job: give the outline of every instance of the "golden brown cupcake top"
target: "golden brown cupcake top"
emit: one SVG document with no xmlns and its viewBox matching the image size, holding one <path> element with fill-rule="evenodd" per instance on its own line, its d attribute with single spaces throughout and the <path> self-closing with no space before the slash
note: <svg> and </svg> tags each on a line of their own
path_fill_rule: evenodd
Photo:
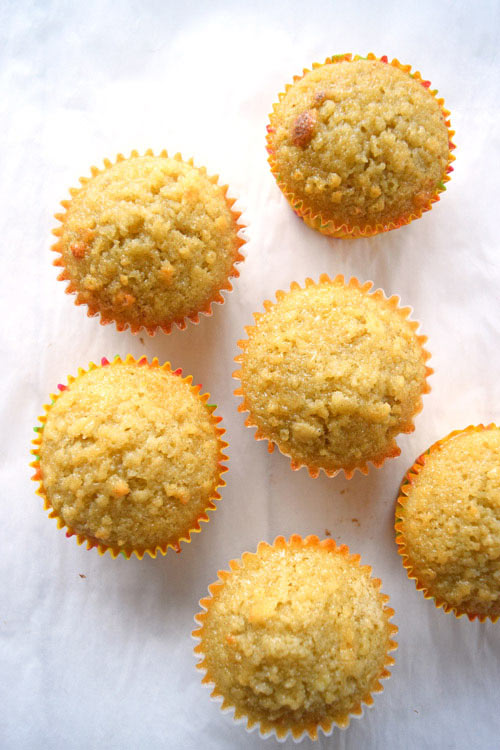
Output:
<svg viewBox="0 0 500 750">
<path fill-rule="evenodd" d="M 409 574 L 435 599 L 460 613 L 491 616 L 500 616 L 500 429 L 493 426 L 489 429 L 465 430 L 435 445 L 410 472 L 410 482 L 403 485 L 405 495 L 397 509 L 399 541 Z"/>
<path fill-rule="evenodd" d="M 274 107 L 268 140 L 273 168 L 282 189 L 302 211 L 309 210 L 312 217 L 318 214 L 340 226 L 344 224 L 363 228 L 394 223 L 428 206 L 445 174 L 449 160 L 449 134 L 440 104 L 421 82 L 404 70 L 377 60 L 359 60 L 327 63 L 307 72 L 290 87 Z"/>
<path fill-rule="evenodd" d="M 236 275 L 233 263 L 242 259 L 237 250 L 243 242 L 237 235 L 240 226 L 222 187 L 202 169 L 176 158 L 149 154 L 120 160 L 103 171 L 94 170 L 93 176 L 74 192 L 72 200 L 66 203 L 67 212 L 61 216 L 60 239 L 55 248 L 61 252 L 70 288 L 78 292 L 78 301 L 87 304 L 92 312 L 100 311 L 104 319 L 137 327 L 169 326 L 201 311 L 207 312 L 212 301 L 222 301 L 219 290 L 231 288 L 227 278 Z"/>
<path fill-rule="evenodd" d="M 108 366 L 92 369 L 77 378 L 58 397 L 48 412 L 40 446 L 40 469 L 44 492 L 50 504 L 69 528 L 109 547 L 137 550 L 151 549 L 169 544 L 176 546 L 179 539 L 188 535 L 210 504 L 220 482 L 221 443 L 215 418 L 195 390 L 182 378 L 163 368 L 139 365 L 131 362 L 118 362 Z"/>
<path fill-rule="evenodd" d="M 256 326 L 248 329 L 249 339 L 240 343 L 244 351 L 237 359 L 241 364 L 239 394 L 245 398 L 240 410 L 250 411 L 250 424 L 258 426 L 257 436 L 276 442 L 283 453 L 291 457 L 295 466 L 306 465 L 315 473 L 321 468 L 333 473 L 342 468 L 349 474 L 356 468 L 365 469 L 367 461 L 380 462 L 387 456 L 399 454 L 394 438 L 398 433 L 411 431 L 413 416 L 421 409 L 421 394 L 427 391 L 425 359 L 429 356 L 422 349 L 423 338 L 415 334 L 416 324 L 405 319 L 409 311 L 397 308 L 397 298 L 385 299 L 382 293 L 368 294 L 370 283 L 361 288 L 354 279 L 347 286 L 341 276 L 332 282 L 325 276 L 317 285 L 308 279 L 305 290 L 294 284 L 289 293 L 277 293 L 278 303 L 267 303 L 265 313 L 256 315 Z"/>
<path fill-rule="evenodd" d="M 231 573 L 222 573 L 222 583 L 210 587 L 213 597 L 202 602 L 208 611 L 198 618 L 202 626 L 197 634 L 202 641 L 196 650 L 205 657 L 199 668 L 206 670 L 206 680 L 215 683 L 214 695 L 223 695 L 224 704 L 236 707 L 236 716 L 248 716 L 250 726 L 259 721 L 263 732 L 275 727 L 280 735 L 290 729 L 296 734 L 306 730 L 314 736 L 319 725 L 328 728 L 332 721 L 344 726 L 349 723 L 349 713 L 360 711 L 361 701 L 371 702 L 370 693 L 380 688 L 379 679 L 389 675 L 383 667 L 393 661 L 387 654 L 394 645 L 389 639 L 395 628 L 387 622 L 393 611 L 384 608 L 385 598 L 379 592 L 380 582 L 370 578 L 370 569 L 358 564 L 359 557 L 349 557 L 346 547 L 336 548 L 334 542 L 320 543 L 315 536 L 304 541 L 293 536 L 288 543 L 278 537 L 273 547 L 262 543 L 255 554 L 244 554 L 240 563 L 231 563 Z"/>
</svg>

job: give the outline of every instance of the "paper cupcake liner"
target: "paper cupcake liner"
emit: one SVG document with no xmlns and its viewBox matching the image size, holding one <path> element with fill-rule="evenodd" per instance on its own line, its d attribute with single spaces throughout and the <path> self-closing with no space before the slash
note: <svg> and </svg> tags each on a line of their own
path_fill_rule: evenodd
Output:
<svg viewBox="0 0 500 750">
<path fill-rule="evenodd" d="M 35 493 L 43 499 L 44 510 L 49 511 L 49 518 L 55 518 L 59 529 L 66 528 L 66 537 L 75 536 L 79 545 L 85 544 L 88 550 L 95 548 L 102 557 L 108 551 L 113 559 L 121 554 L 128 559 L 134 554 L 140 561 L 147 554 L 154 559 L 158 553 L 165 556 L 169 547 L 181 553 L 181 542 L 190 543 L 192 534 L 201 532 L 201 523 L 208 523 L 210 519 L 207 513 L 216 509 L 216 502 L 221 496 L 218 490 L 227 485 L 222 476 L 228 469 L 222 462 L 229 459 L 223 452 L 229 445 L 222 438 L 226 430 L 218 426 L 223 418 L 214 414 L 217 406 L 209 403 L 210 393 L 200 394 L 202 385 L 192 385 L 192 376 L 182 377 L 182 369 L 172 370 L 169 361 L 160 366 L 158 358 L 154 358 L 151 362 L 144 356 L 137 360 L 130 354 L 123 359 L 117 356 L 110 362 L 106 358 L 102 358 L 100 367 L 108 366 L 112 367 L 123 363 L 160 369 L 178 376 L 190 387 L 192 393 L 202 401 L 210 415 L 219 444 L 218 461 L 218 472 L 214 490 L 203 511 L 197 517 L 194 523 L 174 542 L 159 544 L 154 547 L 136 548 L 129 546 L 108 545 L 93 537 L 76 531 L 68 525 L 53 507 L 45 491 L 40 463 L 40 448 L 43 438 L 43 431 L 50 409 L 64 391 L 81 376 L 99 367 L 96 363 L 90 362 L 87 370 L 79 367 L 77 376 L 68 376 L 66 385 L 58 384 L 59 393 L 50 394 L 51 403 L 43 405 L 44 413 L 37 420 L 41 423 L 33 428 L 38 435 L 32 442 L 34 446 L 31 452 L 35 458 L 29 465 L 36 470 L 31 479 L 40 484 Z"/>
<path fill-rule="evenodd" d="M 294 194 L 288 187 L 281 177 L 272 143 L 272 136 L 275 131 L 274 124 L 274 117 L 278 104 L 273 104 L 273 110 L 269 116 L 270 123 L 267 127 L 267 135 L 266 139 L 269 165 L 279 187 L 297 215 L 310 227 L 330 237 L 345 239 L 365 238 L 396 229 L 408 224 L 417 219 L 432 208 L 433 204 L 440 200 L 440 193 L 446 190 L 446 184 L 451 179 L 450 175 L 453 170 L 451 165 L 455 158 L 452 152 L 456 147 L 452 140 L 456 132 L 451 129 L 450 118 L 450 112 L 444 107 L 444 99 L 437 97 L 437 90 L 430 88 L 431 84 L 429 80 L 424 80 L 418 71 L 411 73 L 411 65 L 403 65 L 396 59 L 389 61 L 386 55 L 378 57 L 371 52 L 365 57 L 348 53 L 327 57 L 324 63 L 312 63 L 312 71 L 328 64 L 357 61 L 363 59 L 383 62 L 407 73 L 422 84 L 436 100 L 440 107 L 449 136 L 449 149 L 447 166 L 444 174 L 433 196 L 417 210 L 401 216 L 397 222 L 391 222 L 364 228 L 346 223 L 339 224 L 308 207 L 304 206 L 303 200 Z M 305 67 L 302 74 L 294 76 L 292 84 L 287 84 L 284 91 L 277 95 L 280 103 L 286 94 L 293 85 L 311 71 Z"/>
<path fill-rule="evenodd" d="M 316 535 L 310 535 L 304 538 L 294 533 L 288 541 L 282 536 L 277 536 L 272 545 L 260 541 L 256 553 L 244 552 L 240 559 L 234 559 L 229 562 L 229 570 L 218 570 L 218 580 L 208 586 L 209 596 L 200 600 L 199 604 L 201 611 L 194 617 L 197 627 L 191 634 L 197 644 L 194 648 L 194 653 L 199 661 L 195 667 L 203 672 L 202 683 L 211 689 L 211 698 L 220 705 L 221 711 L 230 715 L 235 724 L 243 724 L 248 732 L 258 731 L 261 738 L 265 739 L 271 736 L 279 742 L 283 742 L 290 737 L 297 743 L 307 737 L 317 741 L 319 731 L 326 736 L 330 736 L 336 727 L 346 729 L 353 718 L 361 718 L 365 706 L 371 706 L 374 701 L 373 695 L 383 691 L 381 680 L 389 678 L 391 674 L 388 668 L 396 662 L 390 653 L 399 647 L 393 637 L 398 631 L 398 627 L 388 621 L 394 616 L 394 610 L 386 605 L 390 597 L 380 592 L 381 579 L 371 577 L 372 570 L 370 566 L 360 566 L 360 554 L 351 554 L 347 545 L 337 546 L 334 540 L 330 538 L 321 541 Z M 288 547 L 302 548 L 319 546 L 335 554 L 340 554 L 366 572 L 382 604 L 387 625 L 388 645 L 386 656 L 380 672 L 375 678 L 366 693 L 348 713 L 334 720 L 330 719 L 300 727 L 283 727 L 272 723 L 252 719 L 223 696 L 210 673 L 206 660 L 203 640 L 205 619 L 218 593 L 235 571 L 239 570 L 244 560 L 257 557 L 262 549 L 271 548 L 282 550 Z"/>
<path fill-rule="evenodd" d="M 311 478 L 317 478 L 322 470 L 330 478 L 343 472 L 347 480 L 351 479 L 356 471 L 366 475 L 369 471 L 369 465 L 379 469 L 387 459 L 399 456 L 401 452 L 394 438 L 386 453 L 382 457 L 364 462 L 351 469 L 343 469 L 331 470 L 310 466 L 294 459 L 287 453 L 272 439 L 268 437 L 253 418 L 250 406 L 247 402 L 242 384 L 233 394 L 243 398 L 242 402 L 238 406 L 238 411 L 250 414 L 245 421 L 245 426 L 257 428 L 254 434 L 255 440 L 268 440 L 268 452 L 272 453 L 276 445 L 280 453 L 290 459 L 291 467 L 294 471 L 306 467 Z M 363 284 L 353 277 L 346 283 L 343 275 L 339 274 L 333 280 L 325 273 L 319 276 L 319 283 L 325 283 L 352 287 L 372 297 L 399 314 L 415 333 L 421 324 L 417 321 L 409 320 L 409 316 L 412 311 L 410 307 L 399 307 L 400 299 L 396 294 L 388 298 L 381 289 L 369 291 L 374 285 L 372 281 L 367 281 Z M 252 331 L 256 330 L 256 326 L 244 326 L 249 338 L 244 340 L 240 340 L 236 343 L 243 352 L 233 359 L 238 364 L 242 364 Z M 278 289 L 275 295 L 277 302 L 265 300 L 262 305 L 267 313 L 288 293 Z M 416 335 L 417 340 L 421 348 L 422 356 L 425 363 L 430 359 L 431 355 L 424 347 L 428 337 L 421 335 Z M 425 374 L 426 378 L 421 396 L 432 391 L 426 379 L 434 372 L 432 368 L 426 366 Z M 397 434 L 406 434 L 414 431 L 415 426 L 413 421 L 406 427 Z M 423 408 L 422 397 L 413 415 L 412 420 Z M 316 286 L 316 282 L 310 278 L 306 278 L 305 287 Z M 233 378 L 241 382 L 241 369 L 233 372 Z M 253 313 L 254 320 L 257 324 L 265 313 Z M 302 288 L 297 282 L 291 282 L 290 291 Z"/>
<path fill-rule="evenodd" d="M 407 549 L 403 526 L 404 516 L 404 510 L 412 485 L 425 465 L 428 456 L 439 450 L 443 445 L 457 436 L 467 433 L 479 432 L 498 428 L 493 422 L 486 426 L 482 424 L 469 426 L 463 429 L 453 431 L 443 438 L 437 441 L 418 457 L 415 462 L 406 473 L 401 484 L 398 497 L 396 502 L 395 519 L 396 544 L 409 580 L 415 581 L 416 589 L 422 592 L 425 599 L 433 600 L 436 608 L 442 608 L 445 613 L 452 613 L 458 618 L 466 615 L 471 622 L 477 618 L 481 623 L 489 619 L 494 623 L 499 619 L 500 615 L 473 614 L 458 607 L 452 606 L 441 598 L 433 595 L 425 585 L 419 579 L 414 569 Z"/>
<path fill-rule="evenodd" d="M 223 304 L 225 300 L 222 291 L 232 292 L 233 287 L 230 279 L 239 277 L 239 271 L 235 266 L 244 261 L 245 257 L 240 250 L 247 240 L 239 234 L 243 231 L 247 226 L 239 221 L 242 212 L 234 209 L 236 198 L 228 197 L 229 185 L 222 185 L 226 202 L 236 223 L 238 233 L 236 239 L 235 256 L 226 280 L 214 296 L 209 299 L 201 309 L 196 312 L 171 320 L 163 324 L 156 324 L 152 326 L 116 320 L 109 310 L 105 312 L 85 301 L 71 279 L 64 262 L 61 238 L 71 200 L 62 200 L 61 204 L 65 211 L 55 214 L 55 218 L 62 224 L 51 231 L 59 239 L 50 249 L 60 255 L 53 261 L 53 265 L 63 269 L 56 279 L 69 282 L 65 290 L 66 294 L 77 294 L 74 301 L 77 306 L 83 305 L 88 308 L 87 313 L 88 317 L 99 316 L 101 326 L 114 322 L 118 331 L 123 331 L 128 329 L 135 334 L 144 330 L 152 337 L 159 329 L 168 335 L 174 325 L 183 331 L 189 322 L 197 325 L 200 321 L 200 315 L 209 316 L 213 314 L 212 304 Z M 91 178 L 103 172 L 127 158 L 119 152 L 114 163 L 108 159 L 104 159 L 104 168 L 100 169 L 95 166 L 91 167 Z M 214 184 L 218 184 L 218 175 L 211 176 L 207 174 L 206 168 L 202 166 L 197 169 Z M 80 192 L 81 188 L 69 188 L 72 199 Z M 89 182 L 90 177 L 79 177 L 82 186 Z M 146 149 L 144 156 L 155 156 L 153 149 Z M 129 158 L 135 158 L 141 155 L 138 151 L 132 150 Z M 184 161 L 180 153 L 176 153 L 172 158 L 178 161 Z M 168 157 L 167 150 L 161 150 L 159 157 Z M 184 162 L 191 166 L 196 167 L 192 158 Z"/>
</svg>

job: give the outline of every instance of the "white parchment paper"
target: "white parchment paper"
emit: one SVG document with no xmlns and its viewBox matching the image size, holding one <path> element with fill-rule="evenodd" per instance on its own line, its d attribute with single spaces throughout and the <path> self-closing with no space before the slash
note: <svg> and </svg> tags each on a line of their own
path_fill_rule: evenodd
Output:
<svg viewBox="0 0 500 750">
<path fill-rule="evenodd" d="M 195 669 L 190 633 L 200 597 L 228 560 L 279 534 L 330 533 L 372 565 L 395 609 L 399 645 L 393 675 L 362 720 L 318 743 L 321 748 L 389 750 L 434 748 L 494 750 L 500 746 L 499 673 L 500 625 L 470 623 L 439 612 L 408 581 L 397 554 L 392 531 L 394 501 L 401 476 L 421 451 L 454 428 L 500 419 L 500 250 L 498 236 L 499 89 L 500 5 L 495 0 L 394 2 L 314 0 L 214 2 L 4 0 L 0 5 L 0 159 L 2 416 L 0 536 L 0 747 L 4 750 L 148 749 L 225 750 L 260 747 L 265 742 L 231 723 L 208 698 Z M 31 430 L 50 391 L 88 361 L 128 353 L 170 360 L 210 391 L 224 419 L 230 446 L 230 469 L 220 505 L 210 524 L 178 555 L 144 561 L 102 558 L 67 539 L 43 511 L 28 469 Z M 429 340 L 434 375 L 413 435 L 400 437 L 401 455 L 367 477 L 311 479 L 305 471 L 291 472 L 288 460 L 255 441 L 236 408 L 233 356 L 244 326 L 276 290 L 323 272 L 368 279 L 411 306 Z M 150 147 L 189 155 L 228 182 L 239 199 L 248 228 L 247 257 L 234 291 L 212 317 L 169 336 L 139 337 L 102 326 L 73 305 L 51 264 L 52 216 L 72 185 L 105 157 Z M 456 133 L 455 172 L 441 201 L 418 222 L 384 236 L 348 242 L 329 240 L 308 229 L 292 214 L 268 170 L 264 140 L 268 112 L 280 89 L 303 67 L 332 53 L 347 52 L 386 54 L 419 69 L 445 97 Z"/>
</svg>

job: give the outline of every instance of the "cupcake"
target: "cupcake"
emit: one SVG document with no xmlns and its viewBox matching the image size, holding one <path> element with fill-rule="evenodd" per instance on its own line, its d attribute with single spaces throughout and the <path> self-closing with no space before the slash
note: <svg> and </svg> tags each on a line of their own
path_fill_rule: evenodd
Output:
<svg viewBox="0 0 500 750">
<path fill-rule="evenodd" d="M 478 617 L 481 622 L 487 618 L 496 621 L 500 615 L 500 429 L 493 424 L 486 427 L 481 425 L 454 432 L 430 447 L 409 470 L 403 481 L 396 509 L 396 542 L 409 578 L 416 580 L 417 589 L 422 590 L 426 598 L 434 597 L 435 605 L 458 616 L 467 615 L 470 620 Z"/>
<path fill-rule="evenodd" d="M 87 304 L 89 316 L 100 313 L 102 324 L 114 321 L 119 331 L 129 327 L 134 333 L 143 327 L 152 335 L 158 327 L 169 334 L 173 324 L 184 329 L 187 319 L 198 323 L 200 313 L 211 314 L 211 303 L 224 301 L 220 290 L 231 290 L 230 278 L 239 275 L 234 264 L 242 260 L 239 215 L 232 208 L 234 201 L 226 196 L 227 187 L 218 185 L 217 178 L 208 176 L 205 169 L 184 161 L 178 154 L 171 158 L 164 152 L 156 157 L 151 150 L 141 157 L 134 151 L 128 160 L 119 154 L 115 165 L 105 159 L 105 170 L 92 168 L 92 178 L 81 178 L 81 188 L 71 190 L 72 200 L 61 202 L 67 212 L 55 215 L 62 223 L 54 232 L 59 238 L 53 249 L 61 254 L 54 264 L 64 268 L 58 279 L 69 280 L 67 292 L 76 292 L 76 304 Z"/>
<path fill-rule="evenodd" d="M 450 178 L 453 145 L 447 110 L 418 72 L 410 74 L 410 66 L 402 66 L 396 59 L 389 63 L 387 57 L 377 58 L 371 54 L 366 58 L 341 55 L 331 58 L 294 78 L 273 108 L 268 129 L 267 143 L 271 168 L 279 186 L 297 214 L 310 226 L 330 236 L 352 238 L 370 236 L 406 225 L 432 207 Z"/>
<path fill-rule="evenodd" d="M 369 461 L 378 467 L 389 457 L 399 455 L 400 451 L 395 442 L 396 435 L 414 430 L 413 417 L 422 409 L 422 394 L 430 391 L 425 377 L 432 372 L 425 364 L 430 355 L 423 348 L 425 338 L 416 334 L 418 323 L 408 320 L 409 308 L 399 308 L 397 297 L 386 298 L 381 290 L 369 294 L 372 282 L 362 285 L 354 278 L 347 285 L 341 275 L 332 280 L 323 274 L 318 284 L 307 278 L 304 289 L 294 282 L 289 293 L 276 292 L 277 303 L 264 302 L 265 313 L 255 314 L 256 326 L 246 328 L 249 338 L 238 343 L 243 351 L 236 359 L 242 368 L 233 374 L 242 384 L 234 393 L 244 398 L 239 410 L 251 413 L 245 424 L 257 427 L 256 439 L 268 439 L 270 451 L 275 442 L 282 453 L 291 458 L 293 470 L 307 465 L 311 476 L 317 476 L 321 468 L 331 477 L 341 469 L 349 479 L 356 468 L 367 474 Z"/>
<path fill-rule="evenodd" d="M 220 571 L 218 581 L 209 587 L 211 596 L 199 602 L 204 610 L 195 618 L 200 626 L 192 635 L 200 641 L 194 651 L 202 660 L 197 666 L 205 672 L 203 682 L 213 685 L 212 696 L 222 699 L 222 709 L 234 709 L 234 718 L 246 721 L 248 729 L 258 725 L 261 734 L 275 733 L 278 739 L 284 739 L 290 731 L 296 740 L 307 734 L 314 740 L 320 728 L 327 734 L 336 726 L 347 727 L 351 716 L 362 715 L 362 703 L 373 704 L 372 693 L 382 691 L 379 680 L 391 676 L 386 667 L 395 662 L 387 653 L 397 647 L 391 638 L 398 628 L 388 622 L 394 611 L 385 606 L 388 597 L 380 593 L 381 580 L 370 578 L 371 568 L 359 565 L 359 555 L 351 556 L 346 546 L 337 547 L 332 539 L 320 542 L 318 538 L 293 535 L 288 542 L 279 536 L 272 546 L 261 542 L 255 554 L 245 553 L 240 560 L 230 561 L 230 572 Z"/>
<path fill-rule="evenodd" d="M 59 527 L 67 527 L 67 536 L 77 535 L 78 543 L 86 542 L 88 548 L 97 547 L 100 553 L 110 551 L 113 557 L 122 551 L 127 558 L 134 552 L 140 559 L 146 552 L 154 557 L 158 550 L 164 554 L 169 546 L 180 552 L 180 541 L 189 541 L 191 532 L 200 530 L 200 521 L 208 521 L 207 511 L 215 509 L 214 500 L 220 497 L 216 488 L 225 485 L 220 475 L 227 469 L 222 465 L 224 442 L 220 439 L 224 431 L 217 426 L 221 418 L 213 416 L 215 406 L 207 404 L 209 394 L 199 395 L 201 386 L 192 387 L 192 377 L 182 378 L 180 370 L 172 372 L 168 363 L 160 367 L 156 358 L 150 365 L 144 357 L 137 362 L 130 356 L 123 361 L 118 357 L 110 364 L 106 359 L 100 368 L 91 363 L 87 372 L 80 370 L 77 378 L 69 377 L 67 386 L 59 386 L 60 392 L 45 409 L 35 442 L 34 478 L 40 482 L 39 492 L 51 517 L 57 518 Z"/>
</svg>

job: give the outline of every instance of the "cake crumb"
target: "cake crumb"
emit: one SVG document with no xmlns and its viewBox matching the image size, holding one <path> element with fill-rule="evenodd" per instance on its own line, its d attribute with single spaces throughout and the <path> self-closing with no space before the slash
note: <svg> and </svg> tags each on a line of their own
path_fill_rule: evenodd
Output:
<svg viewBox="0 0 500 750">
<path fill-rule="evenodd" d="M 118 292 L 114 298 L 114 303 L 119 306 L 124 307 L 131 307 L 135 303 L 136 299 L 133 295 L 128 293 L 122 292 Z"/>
<path fill-rule="evenodd" d="M 123 497 L 130 493 L 130 489 L 126 481 L 122 480 L 118 480 L 113 487 L 112 494 L 117 497 Z"/>
<path fill-rule="evenodd" d="M 317 119 L 317 109 L 312 109 L 301 113 L 295 120 L 292 127 L 292 135 L 291 140 L 294 145 L 302 148 L 308 145 L 313 136 L 314 129 Z"/>
<path fill-rule="evenodd" d="M 70 245 L 70 250 L 72 254 L 76 259 L 80 259 L 84 257 L 87 249 L 87 246 L 82 242 L 75 242 Z"/>
<path fill-rule="evenodd" d="M 325 535 L 327 536 L 331 536 L 331 532 L 330 530 L 325 528 Z"/>
<path fill-rule="evenodd" d="M 171 263 L 167 261 L 162 266 L 160 269 L 160 275 L 161 279 L 165 285 L 169 286 L 172 282 L 175 271 L 174 267 Z"/>
</svg>

